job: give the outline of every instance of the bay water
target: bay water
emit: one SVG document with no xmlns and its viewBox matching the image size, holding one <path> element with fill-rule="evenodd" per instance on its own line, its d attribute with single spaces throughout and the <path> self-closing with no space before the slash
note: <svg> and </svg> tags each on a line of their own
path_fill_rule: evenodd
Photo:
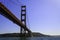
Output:
<svg viewBox="0 0 60 40">
<path fill-rule="evenodd" d="M 0 40 L 60 40 L 60 37 L 1 37 Z"/>
</svg>

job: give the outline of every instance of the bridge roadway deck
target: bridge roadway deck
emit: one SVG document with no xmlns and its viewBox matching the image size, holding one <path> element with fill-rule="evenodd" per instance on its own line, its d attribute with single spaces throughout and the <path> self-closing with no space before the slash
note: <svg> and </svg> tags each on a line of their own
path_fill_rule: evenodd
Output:
<svg viewBox="0 0 60 40">
<path fill-rule="evenodd" d="M 14 23 L 18 25 L 26 30 L 31 33 L 31 30 L 30 30 L 26 27 L 25 26 L 14 14 L 13 16 L 13 13 L 9 10 L 0 2 L 0 14 L 12 21 Z"/>
</svg>

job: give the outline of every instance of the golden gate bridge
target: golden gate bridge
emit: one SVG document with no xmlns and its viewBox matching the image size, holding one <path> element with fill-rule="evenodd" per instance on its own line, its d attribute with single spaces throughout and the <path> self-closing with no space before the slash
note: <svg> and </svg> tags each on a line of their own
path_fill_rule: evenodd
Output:
<svg viewBox="0 0 60 40">
<path fill-rule="evenodd" d="M 21 7 L 21 20 L 18 19 L 6 6 L 5 8 L 5 4 L 4 6 L 0 1 L 0 14 L 12 21 L 12 22 L 16 24 L 20 27 L 21 27 L 20 32 L 22 34 L 26 34 L 27 33 L 31 36 L 32 31 L 31 30 L 27 28 L 26 23 L 26 5 L 22 6 Z"/>
</svg>

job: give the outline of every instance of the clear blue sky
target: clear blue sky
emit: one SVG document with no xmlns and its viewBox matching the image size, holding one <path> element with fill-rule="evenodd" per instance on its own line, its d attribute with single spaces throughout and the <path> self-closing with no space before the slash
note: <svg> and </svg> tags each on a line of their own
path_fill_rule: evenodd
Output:
<svg viewBox="0 0 60 40">
<path fill-rule="evenodd" d="M 35 32 L 39 32 L 44 34 L 55 35 L 60 35 L 60 0 L 0 0 L 0 2 L 1 2 L 13 13 L 16 17 L 20 19 L 20 10 L 21 12 L 20 7 L 22 5 L 26 5 L 27 9 L 27 23 L 28 29 L 29 27 L 31 31 Z M 4 16 L 0 15 L 0 34 L 3 33 L 12 33 L 17 32 L 15 33 L 20 32 L 20 27 L 12 22 L 6 18 Z"/>
</svg>

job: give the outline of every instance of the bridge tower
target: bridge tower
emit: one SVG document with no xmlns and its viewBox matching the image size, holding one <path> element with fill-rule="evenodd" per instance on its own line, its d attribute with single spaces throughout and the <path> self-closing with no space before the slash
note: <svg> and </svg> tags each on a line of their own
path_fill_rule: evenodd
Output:
<svg viewBox="0 0 60 40">
<path fill-rule="evenodd" d="M 21 21 L 25 26 L 26 28 L 26 6 L 24 5 L 25 6 L 21 6 Z M 20 30 L 20 32 L 21 34 L 26 33 L 26 29 L 25 31 L 22 27 Z"/>
</svg>

